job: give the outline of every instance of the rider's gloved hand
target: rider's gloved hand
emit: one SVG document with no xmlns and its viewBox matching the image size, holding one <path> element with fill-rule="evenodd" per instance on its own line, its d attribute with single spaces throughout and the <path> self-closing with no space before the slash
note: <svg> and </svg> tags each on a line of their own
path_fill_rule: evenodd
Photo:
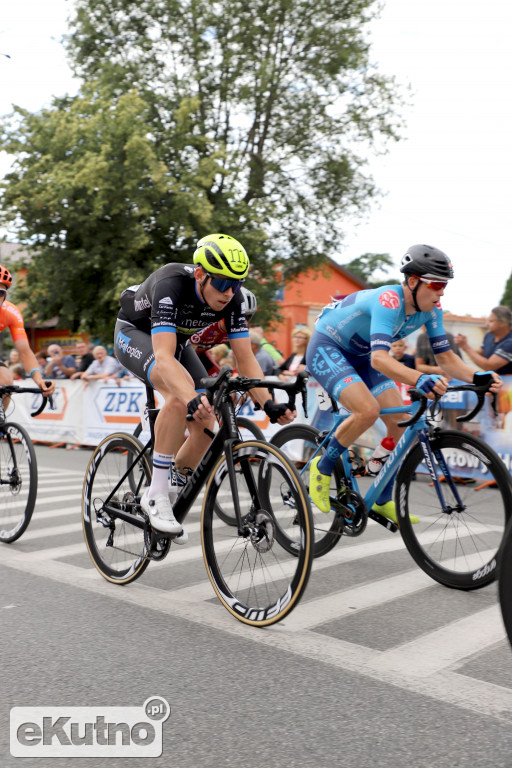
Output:
<svg viewBox="0 0 512 768">
<path fill-rule="evenodd" d="M 197 410 L 202 403 L 202 398 L 208 396 L 204 392 L 200 394 L 187 403 L 187 413 L 189 417 L 193 417 L 193 415 Z"/>
<path fill-rule="evenodd" d="M 277 423 L 278 419 L 283 416 L 288 408 L 288 404 L 284 403 L 275 403 L 272 399 L 268 399 L 264 404 L 263 409 L 266 414 L 269 418 L 271 423 Z"/>
<path fill-rule="evenodd" d="M 475 371 L 473 378 L 473 384 L 476 386 L 480 386 L 487 385 L 488 389 L 492 385 L 495 379 L 492 371 L 483 371 L 485 372 Z"/>
<path fill-rule="evenodd" d="M 422 374 L 419 378 L 416 383 L 416 388 L 421 390 L 427 394 L 432 392 L 438 380 L 442 378 L 442 375 L 438 374 Z"/>
</svg>

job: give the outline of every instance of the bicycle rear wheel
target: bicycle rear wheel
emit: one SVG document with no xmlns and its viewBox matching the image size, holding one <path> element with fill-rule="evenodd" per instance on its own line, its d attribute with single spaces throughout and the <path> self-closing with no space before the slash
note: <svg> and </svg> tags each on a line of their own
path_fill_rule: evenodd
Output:
<svg viewBox="0 0 512 768">
<path fill-rule="evenodd" d="M 32 516 L 37 495 L 38 479 L 37 462 L 34 448 L 31 440 L 25 429 L 16 423 L 6 423 L 0 429 L 0 542 L 11 543 L 17 540 L 23 534 L 30 522 Z"/>
<path fill-rule="evenodd" d="M 294 464 L 306 488 L 309 489 L 309 474 L 311 457 L 318 454 L 318 447 L 322 441 L 321 433 L 316 428 L 307 425 L 295 424 L 281 428 L 272 438 L 270 442 L 282 450 Z M 340 539 L 344 529 L 344 517 L 333 505 L 328 513 L 321 512 L 315 505 L 311 505 L 312 510 L 315 542 L 314 547 L 314 557 L 320 557 L 333 549 Z M 338 462 L 331 478 L 331 488 L 330 497 L 334 500 L 343 484 L 342 479 L 341 462 Z M 323 448 L 320 453 L 324 453 Z"/>
<path fill-rule="evenodd" d="M 444 512 L 439 497 L 425 463 L 421 445 L 417 444 L 408 453 L 399 471 L 395 488 L 395 495 L 401 535 L 408 550 L 418 565 L 432 578 L 448 587 L 469 590 L 482 587 L 495 579 L 505 528 L 511 514 L 512 488 L 509 473 L 498 455 L 480 439 L 467 433 L 447 430 L 435 434 L 430 440 L 436 472 L 447 508 Z M 411 524 L 410 515 L 420 517 L 420 523 Z"/>
<path fill-rule="evenodd" d="M 229 612 L 242 622 L 254 626 L 267 626 L 283 619 L 296 605 L 304 592 L 310 573 L 313 554 L 313 530 L 309 500 L 292 463 L 274 446 L 256 441 L 237 443 L 232 450 L 242 514 L 240 529 L 223 521 L 216 512 L 217 501 L 235 517 L 232 491 L 225 456 L 219 459 L 209 477 L 202 510 L 201 531 L 204 560 L 209 578 L 219 599 Z M 290 524 L 290 502 L 293 506 L 293 522 Z"/>
<path fill-rule="evenodd" d="M 116 510 L 129 512 L 140 517 L 141 523 L 146 519 L 138 503 L 144 488 L 150 483 L 151 475 L 149 464 L 145 456 L 138 458 L 143 445 L 135 438 L 125 433 L 116 433 L 105 438 L 95 450 L 89 462 L 83 487 L 82 508 L 83 531 L 88 551 L 95 566 L 106 580 L 120 584 L 126 584 L 138 578 L 149 565 L 143 527 L 137 527 L 116 516 Z"/>
<path fill-rule="evenodd" d="M 501 560 L 499 568 L 499 597 L 501 610 L 505 627 L 510 644 L 512 645 L 512 521 L 508 523 L 503 542 Z"/>
</svg>

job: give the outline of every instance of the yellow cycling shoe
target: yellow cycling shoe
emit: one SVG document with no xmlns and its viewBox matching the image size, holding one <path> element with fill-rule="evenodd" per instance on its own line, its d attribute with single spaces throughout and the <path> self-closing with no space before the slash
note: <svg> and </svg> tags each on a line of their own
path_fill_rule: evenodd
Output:
<svg viewBox="0 0 512 768">
<path fill-rule="evenodd" d="M 384 504 L 380 505 L 376 503 L 373 505 L 372 510 L 396 524 L 398 524 L 396 513 L 395 502 L 390 500 Z M 420 523 L 420 518 L 411 515 L 409 519 L 412 524 Z"/>
<path fill-rule="evenodd" d="M 319 510 L 325 513 L 330 512 L 331 507 L 329 498 L 330 484 L 331 476 L 322 474 L 318 470 L 318 466 L 321 456 L 317 456 L 312 461 L 310 466 L 309 489 L 309 494 L 313 503 L 317 506 Z"/>
</svg>

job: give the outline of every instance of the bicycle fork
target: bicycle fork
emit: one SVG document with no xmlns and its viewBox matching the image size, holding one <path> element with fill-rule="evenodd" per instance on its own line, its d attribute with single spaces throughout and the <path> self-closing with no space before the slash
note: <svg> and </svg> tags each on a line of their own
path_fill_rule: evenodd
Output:
<svg viewBox="0 0 512 768">
<path fill-rule="evenodd" d="M 428 435 L 424 432 L 419 432 L 418 437 L 422 450 L 424 456 L 424 460 L 441 505 L 443 513 L 451 515 L 454 512 L 462 512 L 465 508 L 444 457 L 440 449 L 434 450 L 431 447 Z M 455 506 L 447 504 L 440 480 L 436 471 L 436 461 L 442 476 L 446 480 L 456 502 Z"/>
</svg>

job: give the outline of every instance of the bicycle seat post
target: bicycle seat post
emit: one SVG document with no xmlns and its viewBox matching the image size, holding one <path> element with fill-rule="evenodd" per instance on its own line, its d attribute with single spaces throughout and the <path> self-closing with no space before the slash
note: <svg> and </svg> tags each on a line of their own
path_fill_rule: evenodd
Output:
<svg viewBox="0 0 512 768">
<path fill-rule="evenodd" d="M 147 415 L 150 427 L 151 437 L 153 447 L 155 438 L 154 431 L 155 423 L 159 410 L 156 406 L 155 396 L 154 393 L 154 389 L 147 384 L 146 385 L 146 407 Z"/>
</svg>

